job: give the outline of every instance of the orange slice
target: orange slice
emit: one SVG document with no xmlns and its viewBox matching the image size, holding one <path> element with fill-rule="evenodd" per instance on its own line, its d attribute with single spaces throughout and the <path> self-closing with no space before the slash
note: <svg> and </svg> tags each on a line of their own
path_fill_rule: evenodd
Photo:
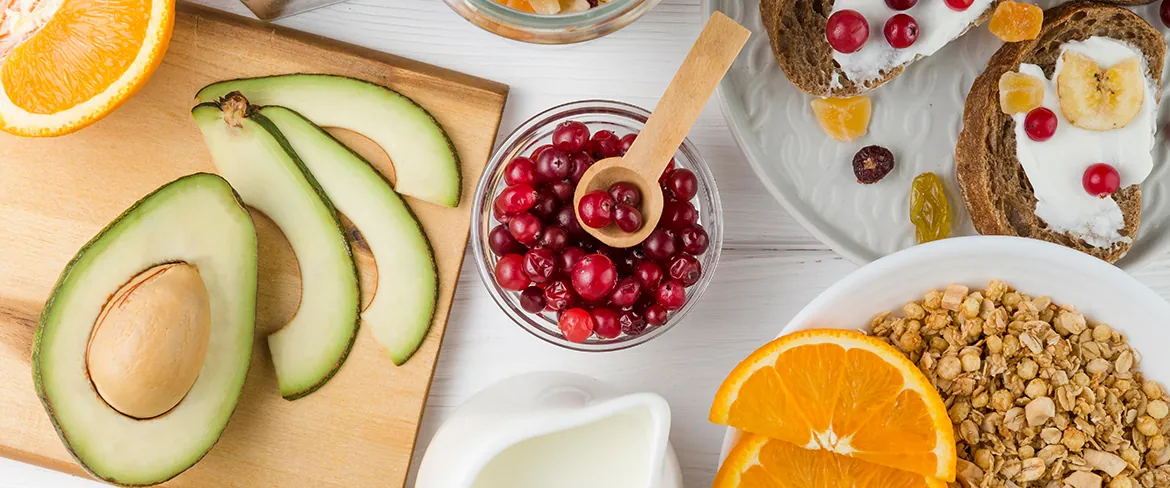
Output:
<svg viewBox="0 0 1170 488">
<path fill-rule="evenodd" d="M 23 136 L 55 136 L 75 131 L 104 117 L 138 91 L 160 63 L 171 35 L 174 17 L 174 0 L 0 0 L 0 130 Z M 10 2 L 23 8 L 5 9 L 1 7 Z"/>
<path fill-rule="evenodd" d="M 946 488 L 947 484 L 937 479 L 870 463 L 822 450 L 802 449 L 790 443 L 747 433 L 730 453 L 718 472 L 712 488 L 823 488 L 856 487 L 911 488 Z"/>
<path fill-rule="evenodd" d="M 955 479 L 957 460 L 953 428 L 944 404 L 935 389 L 913 363 L 890 345 L 855 331 L 821 329 L 801 331 L 781 337 L 757 350 L 735 368 L 717 392 L 710 414 L 710 421 L 811 449 L 827 450 L 876 464 L 950 481 Z"/>
</svg>

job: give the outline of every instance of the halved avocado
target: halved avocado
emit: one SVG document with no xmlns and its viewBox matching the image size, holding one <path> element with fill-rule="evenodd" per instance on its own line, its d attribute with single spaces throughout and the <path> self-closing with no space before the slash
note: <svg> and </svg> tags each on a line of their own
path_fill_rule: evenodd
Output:
<svg viewBox="0 0 1170 488">
<path fill-rule="evenodd" d="M 401 365 L 418 349 L 431 325 L 438 295 L 437 273 L 430 244 L 421 226 L 408 206 L 394 191 L 384 177 L 367 162 L 319 127 L 297 113 L 285 107 L 269 106 L 258 109 L 259 114 L 266 118 L 287 138 L 292 148 L 342 214 L 349 218 L 360 231 L 374 257 L 378 272 L 372 300 L 360 316 L 394 362 Z"/>
<path fill-rule="evenodd" d="M 248 212 L 224 179 L 210 174 L 194 174 L 169 183 L 137 202 L 80 249 L 63 271 L 44 308 L 33 344 L 32 365 L 35 388 L 63 443 L 80 465 L 98 479 L 122 485 L 149 485 L 167 481 L 198 462 L 219 439 L 235 407 L 246 376 L 252 352 L 256 301 L 257 245 L 254 228 Z M 108 404 L 90 381 L 89 351 L 91 336 L 108 311 L 107 305 L 131 279 L 151 268 L 185 269 L 186 286 L 200 289 L 206 332 L 197 376 L 178 403 L 154 418 L 139 419 L 119 412 Z M 117 358 L 132 362 L 141 357 L 123 355 Z M 163 263 L 181 263 L 174 266 L 155 266 Z M 152 351 L 137 351 L 148 357 Z"/>
<path fill-rule="evenodd" d="M 396 178 L 395 189 L 400 193 L 443 206 L 454 207 L 458 205 L 462 186 L 460 164 L 456 150 L 446 133 L 432 115 L 408 97 L 383 86 L 348 77 L 318 74 L 292 74 L 223 81 L 206 86 L 195 95 L 200 102 L 214 102 L 232 92 L 241 92 L 254 106 L 277 105 L 293 110 L 322 127 L 337 127 L 357 132 L 377 143 L 390 157 L 394 165 Z"/>
<path fill-rule="evenodd" d="M 245 99 L 237 93 L 227 97 L 222 103 L 203 103 L 191 110 L 219 173 L 231 183 L 246 204 L 268 216 L 281 230 L 291 246 L 299 264 L 302 287 L 300 304 L 292 319 L 279 330 L 267 337 L 282 397 L 291 400 L 308 395 L 322 386 L 339 370 L 352 348 L 359 325 L 359 295 L 357 270 L 339 218 L 330 200 L 291 148 L 289 143 L 276 127 L 263 116 L 253 112 Z"/>
</svg>

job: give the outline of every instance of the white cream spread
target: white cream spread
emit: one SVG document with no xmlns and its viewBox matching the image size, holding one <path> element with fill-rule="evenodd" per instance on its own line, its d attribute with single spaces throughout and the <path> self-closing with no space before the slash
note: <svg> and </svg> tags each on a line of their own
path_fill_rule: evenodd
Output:
<svg viewBox="0 0 1170 488">
<path fill-rule="evenodd" d="M 882 73 L 915 60 L 933 54 L 949 42 L 964 33 L 991 5 L 992 0 L 974 0 L 971 6 L 964 11 L 953 10 L 942 0 L 919 0 L 915 6 L 905 11 L 896 11 L 888 7 L 883 0 L 835 0 L 832 13 L 842 10 L 853 10 L 859 12 L 867 19 L 869 26 L 869 37 L 862 49 L 850 54 L 833 51 L 833 58 L 840 66 L 846 77 L 854 83 L 862 84 L 880 77 Z M 899 49 L 892 47 L 887 41 L 883 32 L 886 21 L 898 13 L 904 13 L 914 18 L 918 24 L 919 32 L 916 42 L 907 48 Z M 833 88 L 839 88 L 842 84 L 834 77 L 829 85 Z"/>
<path fill-rule="evenodd" d="M 1091 131 L 1074 126 L 1061 112 L 1056 81 L 1062 69 L 1062 59 L 1058 58 L 1052 79 L 1047 79 L 1039 66 L 1022 63 L 1018 72 L 1034 76 L 1044 81 L 1044 97 L 1042 105 L 1055 113 L 1058 121 L 1054 137 L 1042 142 L 1032 141 L 1024 131 L 1025 112 L 1014 115 L 1017 156 L 1034 190 L 1037 200 L 1035 213 L 1052 231 L 1069 233 L 1096 247 L 1108 247 L 1120 242 L 1129 242 L 1130 238 L 1119 234 L 1124 225 L 1122 210 L 1113 198 L 1100 198 L 1089 194 L 1083 187 L 1082 179 L 1086 168 L 1095 163 L 1108 163 L 1119 171 L 1122 189 L 1146 180 L 1153 166 L 1152 150 L 1156 128 L 1156 104 L 1152 82 L 1146 77 L 1143 105 L 1135 118 L 1124 127 L 1107 131 Z M 1105 69 L 1121 61 L 1135 57 L 1141 58 L 1143 75 L 1148 74 L 1146 61 L 1141 51 L 1121 41 L 1104 37 L 1092 37 L 1084 41 L 1073 41 L 1063 44 L 1061 52 L 1072 51 L 1088 56 Z"/>
</svg>

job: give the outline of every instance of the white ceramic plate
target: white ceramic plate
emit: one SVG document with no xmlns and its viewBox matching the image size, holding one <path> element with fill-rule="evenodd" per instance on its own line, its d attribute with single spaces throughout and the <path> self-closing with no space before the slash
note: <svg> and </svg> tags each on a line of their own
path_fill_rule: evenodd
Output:
<svg viewBox="0 0 1170 488">
<path fill-rule="evenodd" d="M 768 36 L 761 23 L 757 0 L 704 0 L 704 13 L 720 10 L 750 28 L 753 35 L 718 90 L 729 126 L 760 179 L 777 200 L 814 236 L 851 261 L 861 265 L 914 244 L 914 230 L 908 219 L 908 193 L 912 179 L 922 172 L 935 172 L 946 182 L 950 203 L 958 225 L 952 227 L 952 235 L 976 234 L 961 200 L 954 174 L 953 153 L 961 126 L 961 113 L 970 85 L 1002 43 L 981 24 L 933 55 L 910 65 L 902 75 L 870 93 L 875 107 L 867 136 L 850 143 L 839 143 L 823 133 L 809 108 L 810 96 L 799 91 L 784 75 L 771 52 Z M 1155 169 L 1143 185 L 1142 223 L 1135 244 L 1118 265 L 1131 270 L 1170 249 L 1170 204 L 1170 167 L 1166 143 L 1155 145 Z M 898 166 L 878 184 L 860 186 L 852 172 L 851 159 L 859 148 L 874 144 L 884 146 L 894 153 Z M 1158 3 L 1134 9 L 1162 31 L 1166 30 L 1158 18 Z M 1160 104 L 1159 128 L 1170 118 L 1170 103 Z M 1062 1 L 1041 0 L 1036 3 L 1046 7 Z M 1170 85 L 1163 85 L 1163 100 Z"/>
<path fill-rule="evenodd" d="M 887 310 L 898 310 L 909 301 L 920 299 L 926 291 L 956 283 L 982 290 L 991 279 L 998 279 L 1031 296 L 1051 296 L 1056 304 L 1073 304 L 1093 322 L 1104 322 L 1119 330 L 1143 355 L 1139 368 L 1151 379 L 1170 386 L 1170 355 L 1158 353 L 1161 346 L 1170 342 L 1170 303 L 1122 270 L 1078 251 L 1041 241 L 1014 237 L 976 236 L 949 239 L 921 245 L 890 255 L 867 265 L 830 287 L 810 303 L 781 330 L 780 335 L 815 327 L 864 329 L 874 315 Z M 739 437 L 734 429 L 729 429 L 721 450 L 720 463 Z"/>
</svg>

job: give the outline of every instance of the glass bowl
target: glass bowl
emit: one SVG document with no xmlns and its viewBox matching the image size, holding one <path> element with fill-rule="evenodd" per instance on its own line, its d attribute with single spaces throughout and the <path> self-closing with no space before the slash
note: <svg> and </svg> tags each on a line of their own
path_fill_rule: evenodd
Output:
<svg viewBox="0 0 1170 488">
<path fill-rule="evenodd" d="M 676 166 L 694 171 L 699 181 L 698 195 L 692 201 L 698 212 L 699 222 L 709 235 L 709 249 L 698 257 L 702 267 L 702 275 L 699 281 L 686 289 L 687 300 L 682 308 L 671 313 L 666 323 L 660 326 L 648 326 L 641 334 L 634 336 L 623 334 L 613 339 L 604 339 L 594 336 L 582 343 L 571 342 L 564 338 L 557 325 L 555 313 L 546 311 L 540 315 L 531 314 L 522 309 L 519 302 L 520 293 L 503 289 L 496 282 L 493 272 L 498 258 L 490 251 L 488 233 L 499 223 L 492 217 L 492 204 L 495 197 L 505 187 L 504 168 L 513 158 L 529 154 L 538 146 L 551 143 L 552 130 L 561 122 L 573 120 L 586 124 L 592 133 L 601 130 L 611 130 L 619 136 L 641 131 L 650 113 L 646 110 L 626 103 L 600 100 L 585 100 L 553 107 L 533 117 L 514 130 L 492 157 L 477 186 L 472 214 L 472 248 L 480 277 L 495 302 L 521 327 L 544 341 L 572 350 L 596 352 L 625 349 L 647 342 L 661 335 L 681 321 L 699 300 L 710 283 L 720 256 L 722 243 L 722 210 L 714 176 L 691 142 L 685 139 L 675 156 Z"/>
<path fill-rule="evenodd" d="M 543 15 L 526 12 L 507 7 L 496 0 L 444 0 L 450 7 L 473 24 L 500 36 L 520 41 L 541 44 L 567 44 L 586 41 L 607 35 L 624 27 L 634 21 L 661 0 L 614 0 L 583 12 L 555 15 Z"/>
</svg>

